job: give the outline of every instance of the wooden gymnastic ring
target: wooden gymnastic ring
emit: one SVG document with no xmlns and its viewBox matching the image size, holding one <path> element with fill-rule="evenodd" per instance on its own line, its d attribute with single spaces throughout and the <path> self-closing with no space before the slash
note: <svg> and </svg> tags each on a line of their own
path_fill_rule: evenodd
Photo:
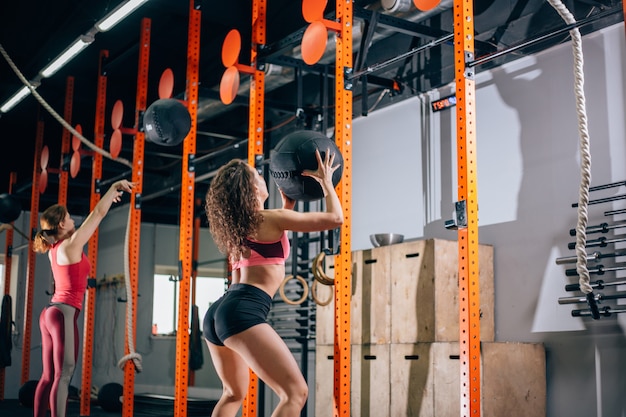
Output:
<svg viewBox="0 0 626 417">
<path fill-rule="evenodd" d="M 325 274 L 322 265 L 324 259 L 326 254 L 323 250 L 314 258 L 313 263 L 313 273 L 315 280 L 325 285 L 334 285 L 334 279 Z"/>
<path fill-rule="evenodd" d="M 308 295 L 309 290 L 308 285 L 305 279 L 298 275 L 294 276 L 290 275 L 285 277 L 281 284 L 279 288 L 279 292 L 281 297 L 285 303 L 292 305 L 298 305 L 303 303 L 306 299 Z M 286 283 L 290 280 L 294 278 L 300 282 L 303 288 L 303 294 L 301 298 L 297 300 L 290 300 L 286 297 L 284 289 Z"/>
<path fill-rule="evenodd" d="M 317 294 L 316 290 L 318 282 L 320 281 L 314 280 L 311 286 L 311 294 L 312 298 L 315 302 L 317 304 L 320 306 L 327 306 L 334 298 L 334 291 L 331 290 L 330 297 L 325 301 L 321 301 L 317 296 Z"/>
</svg>

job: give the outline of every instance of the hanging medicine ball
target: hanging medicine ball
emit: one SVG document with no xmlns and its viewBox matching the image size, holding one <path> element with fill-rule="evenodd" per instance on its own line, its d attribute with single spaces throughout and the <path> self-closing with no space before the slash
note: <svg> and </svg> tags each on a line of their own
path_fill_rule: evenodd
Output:
<svg viewBox="0 0 626 417">
<path fill-rule="evenodd" d="M 18 218 L 21 213 L 21 206 L 19 202 L 15 197 L 11 195 L 3 192 L 0 196 L 0 223 L 10 223 L 14 221 Z"/>
<path fill-rule="evenodd" d="M 124 396 L 123 395 L 123 386 L 118 383 L 107 383 L 100 388 L 97 395 L 98 403 L 104 411 L 113 412 L 118 412 L 122 410 L 122 403 L 120 397 Z"/>
<path fill-rule="evenodd" d="M 168 98 L 170 99 L 159 99 L 152 103 L 146 110 L 143 119 L 143 126 L 146 140 L 161 146 L 175 146 L 181 143 L 188 134 L 191 127 L 191 118 L 188 110 L 183 103 L 176 99 Z"/>
<path fill-rule="evenodd" d="M 318 149 L 323 161 L 327 150 L 335 155 L 334 164 L 340 166 L 334 171 L 332 180 L 334 187 L 338 184 L 341 178 L 343 170 L 343 158 L 335 142 L 318 131 L 294 131 L 282 138 L 270 153 L 270 174 L 279 188 L 289 198 L 301 201 L 313 201 L 323 198 L 323 191 L 320 185 L 315 179 L 301 175 L 303 170 L 316 170 L 318 165 L 314 150 Z"/>
<path fill-rule="evenodd" d="M 20 388 L 18 392 L 18 396 L 19 402 L 22 406 L 29 408 L 33 408 L 34 404 L 34 399 L 36 388 L 38 384 L 38 380 L 29 380 L 23 384 Z"/>
</svg>

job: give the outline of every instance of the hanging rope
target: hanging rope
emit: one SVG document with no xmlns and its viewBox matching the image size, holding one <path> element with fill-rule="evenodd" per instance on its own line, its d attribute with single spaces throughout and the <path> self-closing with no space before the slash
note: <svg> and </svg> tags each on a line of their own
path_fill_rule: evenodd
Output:
<svg viewBox="0 0 626 417">
<path fill-rule="evenodd" d="M 589 137 L 587 126 L 587 121 L 584 88 L 584 79 L 582 45 L 582 39 L 578 28 L 570 29 L 574 59 L 574 68 L 575 84 L 574 88 L 578 123 L 580 156 L 581 160 L 581 181 L 579 190 L 578 215 L 576 230 L 576 244 L 575 248 L 577 261 L 576 268 L 579 278 L 579 288 L 586 296 L 593 318 L 597 320 L 600 316 L 590 283 L 589 272 L 587 268 L 586 237 L 586 230 L 588 218 L 587 208 L 589 201 L 589 187 L 591 180 L 591 161 Z M 572 25 L 577 22 L 573 16 L 560 0 L 548 0 L 551 5 L 568 25 Z"/>
<path fill-rule="evenodd" d="M 33 96 L 39 101 L 43 108 L 49 112 L 61 125 L 69 131 L 89 148 L 107 158 L 125 165 L 131 168 L 133 167 L 131 162 L 123 158 L 113 158 L 111 154 L 105 150 L 96 146 L 75 129 L 60 116 L 37 92 L 35 87 L 28 81 L 17 67 L 1 44 L 0 45 L 0 52 L 3 56 L 11 68 L 24 85 L 28 88 Z"/>
<path fill-rule="evenodd" d="M 129 213 L 125 237 L 124 252 L 124 272 L 126 288 L 127 310 L 127 337 L 129 354 L 126 355 L 119 360 L 118 365 L 122 370 L 125 364 L 128 360 L 132 360 L 138 373 L 142 371 L 142 358 L 139 353 L 135 352 L 134 339 L 134 328 L 133 324 L 134 320 L 133 309 L 133 294 L 130 279 L 129 254 L 129 232 L 131 224 L 131 206 Z"/>
</svg>

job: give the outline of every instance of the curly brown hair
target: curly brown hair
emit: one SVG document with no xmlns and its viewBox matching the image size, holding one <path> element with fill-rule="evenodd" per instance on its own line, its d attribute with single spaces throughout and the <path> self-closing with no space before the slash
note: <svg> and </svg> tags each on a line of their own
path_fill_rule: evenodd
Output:
<svg viewBox="0 0 626 417">
<path fill-rule="evenodd" d="M 53 246 L 49 238 L 56 235 L 58 226 L 65 218 L 68 212 L 66 207 L 58 204 L 56 204 L 46 209 L 41 215 L 40 219 L 40 223 L 42 230 L 38 231 L 35 236 L 33 242 L 33 251 L 40 253 L 45 253 Z"/>
<path fill-rule="evenodd" d="M 207 215 L 210 231 L 219 250 L 224 254 L 239 259 L 246 253 L 245 239 L 255 233 L 263 219 L 258 208 L 258 201 L 254 184 L 254 175 L 247 162 L 240 159 L 233 159 L 219 169 L 212 181 L 206 196 L 205 209 Z"/>
</svg>

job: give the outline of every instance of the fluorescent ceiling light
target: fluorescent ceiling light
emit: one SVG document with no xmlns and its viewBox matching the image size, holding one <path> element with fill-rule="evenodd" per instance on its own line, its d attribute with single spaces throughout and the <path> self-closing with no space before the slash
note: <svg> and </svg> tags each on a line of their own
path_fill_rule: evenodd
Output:
<svg viewBox="0 0 626 417">
<path fill-rule="evenodd" d="M 40 72 L 42 77 L 47 78 L 52 75 L 89 45 L 93 40 L 93 39 L 90 40 L 86 37 L 81 36 L 60 55 L 55 59 Z"/>
<path fill-rule="evenodd" d="M 98 30 L 104 32 L 110 29 L 127 16 L 148 0 L 129 0 L 119 6 L 115 9 L 107 16 L 94 25 Z"/>
<path fill-rule="evenodd" d="M 27 96 L 29 95 L 31 91 L 28 87 L 24 86 L 19 90 L 8 100 L 0 108 L 0 112 L 6 113 L 21 101 Z"/>
</svg>

